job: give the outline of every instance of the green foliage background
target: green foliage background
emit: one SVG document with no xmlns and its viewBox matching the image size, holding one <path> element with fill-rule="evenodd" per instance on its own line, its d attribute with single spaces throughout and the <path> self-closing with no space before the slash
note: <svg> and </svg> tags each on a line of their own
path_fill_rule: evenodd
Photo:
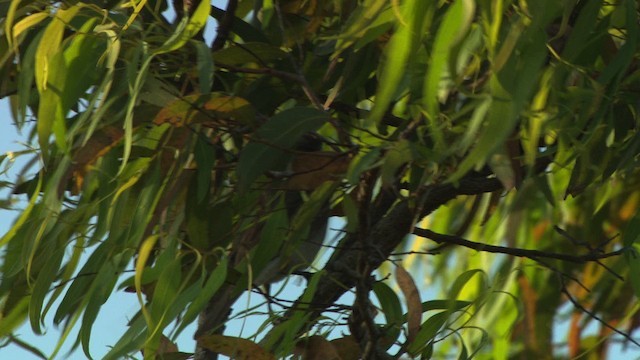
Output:
<svg viewBox="0 0 640 360">
<path fill-rule="evenodd" d="M 35 146 L 17 154 L 34 157 L 20 177 L 0 184 L 29 199 L 12 228 L 1 239 L 0 336 L 7 337 L 26 320 L 37 334 L 46 315 L 66 330 L 59 343 L 74 342 L 89 356 L 92 324 L 111 293 L 127 289 L 139 299 L 140 310 L 106 358 L 119 358 L 143 349 L 146 358 L 174 353 L 167 345 L 231 284 L 242 289 L 278 254 L 292 254 L 329 201 L 332 215 L 345 218 L 344 237 L 332 245 L 328 265 L 316 267 L 301 299 L 270 314 L 283 316 L 282 322 L 247 338 L 261 347 L 230 338 L 206 336 L 200 345 L 229 354 L 236 345 L 281 357 L 304 348 L 335 352 L 345 360 L 363 354 L 493 359 L 603 356 L 613 338 L 628 342 L 638 323 L 640 203 L 639 151 L 639 19 L 637 1 L 555 0 L 458 0 L 232 1 L 228 9 L 217 9 L 205 1 L 176 5 L 180 16 L 172 24 L 161 15 L 169 5 L 163 0 L 61 2 L 13 0 L 0 3 L 0 98 L 9 97 L 18 128 L 36 122 L 31 138 Z M 351 325 L 339 327 L 341 317 L 320 317 L 342 294 L 353 291 L 355 302 L 337 310 Z M 566 344 L 553 344 L 553 322 L 564 315 L 571 318 Z M 305 191 L 307 200 L 294 215 L 284 209 L 287 193 Z M 219 21 L 218 38 L 210 45 L 202 39 L 202 29 L 210 15 Z M 321 142 L 320 152 L 304 153 L 297 147 L 312 132 Z M 592 322 L 599 323 L 597 336 L 584 336 L 584 329 Z M 416 288 L 439 294 L 435 299 L 416 298 Z M 78 339 L 66 338 L 72 327 L 80 326 Z M 574 306 L 569 314 L 559 312 L 566 303 Z M 86 262 L 79 261 L 86 248 L 92 249 Z M 13 159 L 4 154 L 0 162 L 8 167 Z M 374 303 L 380 316 L 370 313 Z"/>
</svg>

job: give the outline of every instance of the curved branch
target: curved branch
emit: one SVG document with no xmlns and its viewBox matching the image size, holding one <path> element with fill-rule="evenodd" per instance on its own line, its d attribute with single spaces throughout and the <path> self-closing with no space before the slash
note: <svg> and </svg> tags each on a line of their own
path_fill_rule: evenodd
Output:
<svg viewBox="0 0 640 360">
<path fill-rule="evenodd" d="M 626 249 L 622 249 L 607 253 L 603 253 L 591 252 L 584 255 L 577 256 L 538 250 L 533 250 L 518 248 L 498 246 L 468 240 L 458 236 L 453 235 L 439 234 L 427 229 L 415 228 L 413 234 L 430 239 L 440 244 L 444 243 L 449 244 L 457 245 L 480 251 L 505 254 L 532 259 L 537 261 L 538 258 L 543 258 L 554 259 L 576 263 L 582 263 L 592 261 L 596 261 L 602 259 L 622 255 Z"/>
</svg>

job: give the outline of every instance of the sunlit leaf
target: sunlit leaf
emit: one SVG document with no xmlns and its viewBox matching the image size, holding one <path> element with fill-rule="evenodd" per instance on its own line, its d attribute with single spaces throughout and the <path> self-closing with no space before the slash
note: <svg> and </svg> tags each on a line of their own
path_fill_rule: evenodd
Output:
<svg viewBox="0 0 640 360">
<path fill-rule="evenodd" d="M 372 123 L 379 123 L 387 109 L 389 105 L 394 99 L 400 82 L 403 77 L 407 62 L 411 54 L 416 51 L 422 38 L 425 25 L 431 21 L 432 3 L 427 1 L 412 0 L 405 3 L 402 9 L 402 19 L 397 20 L 397 29 L 390 40 L 386 54 L 386 62 L 380 76 L 380 81 L 381 85 L 378 89 L 376 95 L 376 101 L 368 119 Z"/>
<path fill-rule="evenodd" d="M 181 20 L 180 24 L 176 29 L 173 35 L 158 49 L 153 52 L 154 55 L 170 52 L 178 49 L 183 46 L 204 27 L 211 10 L 211 4 L 205 1 L 201 1 L 193 12 L 190 17 L 186 16 Z M 147 1 L 145 0 L 141 0 L 141 4 Z M 180 26 L 184 23 L 184 27 Z"/>
<path fill-rule="evenodd" d="M 438 110 L 437 100 L 439 87 L 442 79 L 446 74 L 447 67 L 452 50 L 462 39 L 468 30 L 475 10 L 475 2 L 468 0 L 457 0 L 451 5 L 443 19 L 436 35 L 435 41 L 432 52 L 432 62 L 428 69 L 424 85 L 424 101 L 432 135 L 438 150 L 443 150 L 445 145 L 437 114 Z"/>
</svg>

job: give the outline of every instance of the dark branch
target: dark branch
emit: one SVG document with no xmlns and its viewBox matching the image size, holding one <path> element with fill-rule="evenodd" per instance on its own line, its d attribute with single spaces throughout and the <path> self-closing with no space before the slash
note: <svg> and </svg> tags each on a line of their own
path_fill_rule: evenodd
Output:
<svg viewBox="0 0 640 360">
<path fill-rule="evenodd" d="M 414 201 L 406 199 L 394 204 L 396 198 L 392 193 L 389 197 L 381 194 L 373 209 L 372 220 L 373 226 L 369 233 L 368 244 L 371 248 L 368 254 L 363 260 L 368 269 L 377 269 L 412 230 L 417 220 L 429 214 L 444 204 L 460 195 L 473 195 L 496 191 L 503 188 L 498 179 L 475 175 L 460 180 L 458 186 L 450 184 L 435 185 L 427 187 L 423 193 L 421 201 L 422 207 L 416 209 Z M 310 303 L 315 304 L 331 304 L 337 301 L 343 294 L 356 285 L 359 277 L 352 267 L 361 260 L 362 250 L 357 244 L 356 238 L 357 234 L 347 234 L 340 243 L 339 250 L 331 258 L 325 267 L 326 275 L 320 280 Z M 325 311 L 326 305 L 318 305 L 308 309 L 308 320 L 311 324 Z M 285 314 L 285 319 L 290 317 L 300 308 L 295 305 Z M 270 338 L 270 333 L 265 338 Z"/>
<path fill-rule="evenodd" d="M 442 243 L 458 245 L 473 249 L 479 251 L 494 253 L 499 253 L 528 258 L 537 261 L 538 258 L 556 259 L 576 263 L 583 263 L 621 255 L 626 250 L 622 249 L 607 253 L 591 252 L 584 255 L 577 256 L 550 252 L 492 245 L 471 241 L 458 236 L 442 234 L 436 233 L 428 229 L 414 228 L 413 234 L 430 239 L 438 243 Z"/>
<path fill-rule="evenodd" d="M 229 0 L 225 13 L 223 18 L 219 24 L 217 31 L 217 35 L 211 46 L 211 51 L 216 51 L 222 49 L 229 37 L 230 31 L 233 25 L 235 14 L 237 8 L 238 2 L 237 0 Z"/>
<path fill-rule="evenodd" d="M 594 313 L 583 306 L 578 302 L 568 290 L 565 283 L 563 278 L 561 276 L 562 287 L 561 291 L 566 295 L 569 300 L 577 309 L 586 314 L 593 319 L 597 321 L 607 328 L 622 336 L 626 339 L 634 344 L 640 348 L 640 343 L 635 340 L 628 334 L 618 329 L 599 317 Z"/>
</svg>

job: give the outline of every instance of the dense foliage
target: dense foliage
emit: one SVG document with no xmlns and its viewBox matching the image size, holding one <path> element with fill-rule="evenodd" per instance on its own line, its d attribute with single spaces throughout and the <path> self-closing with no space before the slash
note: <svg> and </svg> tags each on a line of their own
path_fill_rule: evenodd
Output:
<svg viewBox="0 0 640 360">
<path fill-rule="evenodd" d="M 0 157 L 5 168 L 18 156 L 32 158 L 17 179 L 6 179 L 0 185 L 13 191 L 3 206 L 21 208 L 16 222 L 1 239 L 0 336 L 18 342 L 11 334 L 27 320 L 37 334 L 46 315 L 66 330 L 60 342 L 75 342 L 89 357 L 92 325 L 112 293 L 128 290 L 141 306 L 105 359 L 133 356 L 186 358 L 196 349 L 176 349 L 172 341 L 190 324 L 198 320 L 196 359 L 209 359 L 216 352 L 247 359 L 281 357 L 294 353 L 308 359 L 323 357 L 338 359 L 415 357 L 500 359 L 605 356 L 612 341 L 640 347 L 629 335 L 638 325 L 640 205 L 640 69 L 638 4 L 633 0 L 447 0 L 433 1 L 411 0 L 231 0 L 220 9 L 204 1 L 85 1 L 7 0 L 0 2 L 0 99 L 9 97 L 16 126 L 31 130 L 31 147 Z M 254 334 L 222 335 L 233 304 L 235 316 L 266 323 Z M 304 292 L 297 298 L 287 299 L 268 283 L 303 276 Z M 330 219 L 341 235 L 324 241 L 322 261 L 311 262 Z M 246 309 L 235 299 L 247 290 L 270 306 Z M 205 41 L 204 24 L 214 17 L 219 24 L 213 41 Z M 74 326 L 80 328 L 77 341 L 65 337 Z M 566 334 L 554 334 L 565 321 Z M 304 245 L 317 245 L 307 254 Z"/>
</svg>

